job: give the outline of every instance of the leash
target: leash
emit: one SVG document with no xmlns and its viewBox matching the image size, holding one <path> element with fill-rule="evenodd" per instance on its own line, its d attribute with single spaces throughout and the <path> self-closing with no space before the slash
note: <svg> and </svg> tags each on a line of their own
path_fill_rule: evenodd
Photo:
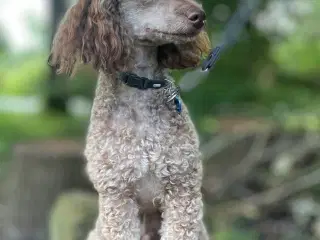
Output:
<svg viewBox="0 0 320 240">
<path fill-rule="evenodd" d="M 261 1 L 262 0 L 243 0 L 236 11 L 231 18 L 227 24 L 223 32 L 223 37 L 221 41 L 209 54 L 202 64 L 201 68 L 195 70 L 187 73 L 181 78 L 179 86 L 182 91 L 187 92 L 191 91 L 194 88 L 207 76 L 209 72 L 214 66 L 219 59 L 222 52 L 228 48 L 236 44 L 245 25 L 249 20 L 251 16 L 253 11 L 257 9 Z"/>
</svg>

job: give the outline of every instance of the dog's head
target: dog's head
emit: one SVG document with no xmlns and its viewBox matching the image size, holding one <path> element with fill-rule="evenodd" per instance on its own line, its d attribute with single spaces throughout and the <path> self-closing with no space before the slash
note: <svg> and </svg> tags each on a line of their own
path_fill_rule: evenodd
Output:
<svg viewBox="0 0 320 240">
<path fill-rule="evenodd" d="M 158 61 L 166 68 L 179 69 L 197 66 L 200 62 L 202 55 L 209 53 L 209 40 L 204 28 L 205 14 L 200 4 L 193 0 L 80 0 L 69 9 L 59 27 L 53 41 L 49 62 L 60 73 L 72 74 L 77 63 L 91 63 L 95 69 L 107 72 L 128 70 L 133 44 L 146 44 L 158 47 Z"/>
<path fill-rule="evenodd" d="M 179 44 L 192 41 L 203 30 L 206 16 L 200 4 L 192 0 L 121 0 L 122 5 L 121 9 L 122 17 L 127 25 L 131 30 L 135 38 L 147 43 L 160 45 L 164 44 L 173 43 Z"/>
</svg>

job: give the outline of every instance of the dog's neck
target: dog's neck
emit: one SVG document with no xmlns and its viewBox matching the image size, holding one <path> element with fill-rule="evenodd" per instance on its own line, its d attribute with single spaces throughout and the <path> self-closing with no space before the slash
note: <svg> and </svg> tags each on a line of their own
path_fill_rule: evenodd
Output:
<svg viewBox="0 0 320 240">
<path fill-rule="evenodd" d="M 146 46 L 138 45 L 134 48 L 133 59 L 133 65 L 132 63 L 133 68 L 131 72 L 141 77 L 145 77 L 151 79 L 153 79 L 163 73 L 164 69 L 161 68 L 158 63 L 157 56 L 157 47 L 155 46 Z"/>
<path fill-rule="evenodd" d="M 123 104 L 121 105 L 137 108 L 142 115 L 145 110 L 150 108 L 145 108 L 145 104 L 166 105 L 167 103 L 166 95 L 164 93 L 163 89 L 155 90 L 156 89 L 141 90 L 122 84 L 118 77 L 118 74 L 111 74 L 111 75 L 101 72 L 99 77 L 92 109 L 91 120 L 91 125 L 93 126 L 110 117 L 110 111 L 114 105 L 123 103 L 124 102 L 129 104 Z M 134 54 L 132 57 L 133 61 L 132 64 L 128 63 L 129 66 L 135 66 L 131 69 L 127 70 L 141 77 L 145 77 L 151 79 L 157 79 L 169 76 L 166 71 L 158 62 L 157 57 L 157 47 L 141 46 L 136 46 Z"/>
<path fill-rule="evenodd" d="M 153 98 L 160 102 L 166 102 L 158 98 L 160 97 L 154 93 L 157 92 L 157 90 L 150 89 L 145 91 L 130 87 L 120 83 L 120 81 L 111 81 L 116 80 L 118 75 L 110 75 L 102 73 L 99 78 L 94 101 L 93 110 L 92 120 L 90 121 L 95 121 L 96 117 L 106 118 L 108 113 L 107 109 L 110 109 L 110 104 L 114 104 L 116 99 L 130 99 L 130 101 L 147 102 L 151 102 Z M 157 57 L 157 47 L 143 46 L 135 46 L 134 51 L 132 58 L 132 64 L 128 63 L 129 66 L 133 66 L 132 69 L 128 69 L 128 71 L 137 75 L 141 77 L 145 77 L 150 79 L 154 79 L 164 77 L 166 74 L 165 69 L 158 64 Z M 101 111 L 101 109 L 105 109 L 107 111 Z M 117 96 L 113 95 L 117 93 Z M 159 91 L 162 92 L 161 88 Z"/>
</svg>

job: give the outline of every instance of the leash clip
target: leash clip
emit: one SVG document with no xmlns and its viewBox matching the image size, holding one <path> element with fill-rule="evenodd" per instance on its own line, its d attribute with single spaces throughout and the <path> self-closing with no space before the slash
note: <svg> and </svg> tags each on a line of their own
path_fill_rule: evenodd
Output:
<svg viewBox="0 0 320 240">
<path fill-rule="evenodd" d="M 211 69 L 219 58 L 221 50 L 222 50 L 222 47 L 218 46 L 214 48 L 210 53 L 206 60 L 203 62 L 202 67 L 202 71 L 206 71 L 205 72 Z"/>
</svg>

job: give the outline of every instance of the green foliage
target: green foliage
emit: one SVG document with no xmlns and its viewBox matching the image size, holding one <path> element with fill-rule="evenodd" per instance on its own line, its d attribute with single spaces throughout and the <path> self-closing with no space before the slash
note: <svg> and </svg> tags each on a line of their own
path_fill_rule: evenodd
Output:
<svg viewBox="0 0 320 240">
<path fill-rule="evenodd" d="M 46 65 L 46 56 L 42 53 L 33 55 L 29 54 L 25 56 L 16 56 L 11 59 L 7 59 L 7 61 L 2 61 L 0 65 L 0 72 L 5 73 L 2 76 L 0 84 L 1 83 L 0 94 L 7 95 L 15 95 L 19 96 L 24 95 L 33 95 L 37 93 L 41 85 L 41 83 L 45 78 L 48 73 L 48 69 Z"/>
<path fill-rule="evenodd" d="M 284 71 L 287 71 L 293 74 L 305 74 L 314 73 L 319 70 L 320 62 L 320 39 L 308 39 L 303 35 L 297 35 L 299 34 L 293 36 L 287 41 L 283 43 L 276 45 L 273 50 L 274 58 Z"/>
<path fill-rule="evenodd" d="M 87 119 L 75 118 L 56 115 L 47 115 L 43 114 L 39 115 L 31 115 L 31 116 L 19 114 L 1 114 L 0 117 L 0 155 L 6 153 L 10 148 L 10 146 L 16 142 L 21 141 L 34 139 L 38 139 L 56 137 L 75 137 L 84 136 L 85 131 L 87 123 Z"/>
<path fill-rule="evenodd" d="M 37 54 L 29 54 L 22 56 L 16 56 L 10 59 L 3 57 L 3 61 L 0 62 L 0 67 L 1 79 L 0 84 L 1 86 L 0 91 L 0 95 L 30 96 L 35 95 L 42 94 L 46 91 L 45 89 L 49 77 L 50 69 L 47 63 L 47 53 L 39 53 Z M 92 98 L 93 96 L 96 79 L 96 74 L 89 68 L 83 68 L 74 78 L 70 79 L 65 76 L 57 76 L 56 90 L 61 91 L 61 87 L 67 91 L 69 95 L 78 95 Z M 63 88 L 67 86 L 67 90 Z"/>
<path fill-rule="evenodd" d="M 272 52 L 274 59 L 280 67 L 280 68 L 293 74 L 303 75 L 304 74 L 314 74 L 319 72 L 320 64 L 320 32 L 318 27 L 320 20 L 320 5 L 319 1 L 312 1 L 312 12 L 301 19 L 297 25 L 295 32 L 289 36 L 287 40 L 273 46 Z"/>
<path fill-rule="evenodd" d="M 233 230 L 231 229 L 232 230 L 217 233 L 214 237 L 215 240 L 257 240 L 259 239 L 258 234 L 254 233 L 255 232 L 244 231 L 244 230 L 242 231 L 234 229 Z"/>
</svg>

